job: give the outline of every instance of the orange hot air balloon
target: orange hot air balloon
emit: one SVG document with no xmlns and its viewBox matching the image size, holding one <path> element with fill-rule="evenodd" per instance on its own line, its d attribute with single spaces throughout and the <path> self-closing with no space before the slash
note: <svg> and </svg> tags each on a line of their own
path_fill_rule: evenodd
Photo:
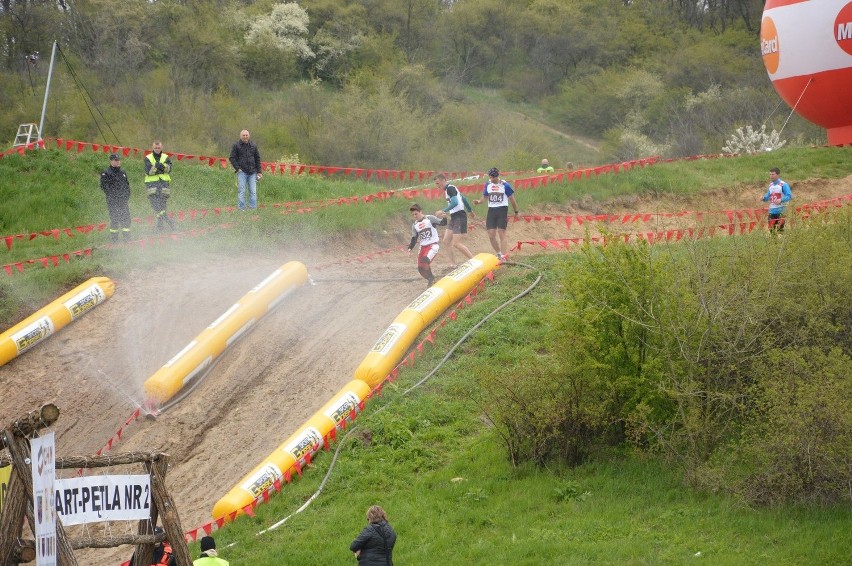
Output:
<svg viewBox="0 0 852 566">
<path fill-rule="evenodd" d="M 764 63 L 774 88 L 789 106 L 806 119 L 827 129 L 829 143 L 835 145 L 852 143 L 852 0 L 766 0 L 761 27 L 760 47 Z"/>
</svg>

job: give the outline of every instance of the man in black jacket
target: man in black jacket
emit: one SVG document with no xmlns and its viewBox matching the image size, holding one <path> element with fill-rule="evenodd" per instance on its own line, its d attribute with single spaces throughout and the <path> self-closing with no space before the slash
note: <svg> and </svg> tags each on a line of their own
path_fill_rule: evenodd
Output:
<svg viewBox="0 0 852 566">
<path fill-rule="evenodd" d="M 121 168 L 121 162 L 119 154 L 113 153 L 110 157 L 110 167 L 100 173 L 100 186 L 105 194 L 110 220 L 110 234 L 112 242 L 117 242 L 121 232 L 124 242 L 129 241 L 131 218 L 129 208 L 129 202 L 131 191 L 128 176 Z"/>
<path fill-rule="evenodd" d="M 256 182 L 262 178 L 261 168 L 261 158 L 256 144 L 250 140 L 250 134 L 248 130 L 241 130 L 240 139 L 232 147 L 230 155 L 230 162 L 237 174 L 238 198 L 238 207 L 241 211 L 246 209 L 245 194 L 247 184 L 249 191 L 248 209 L 257 209 L 257 201 Z"/>
</svg>

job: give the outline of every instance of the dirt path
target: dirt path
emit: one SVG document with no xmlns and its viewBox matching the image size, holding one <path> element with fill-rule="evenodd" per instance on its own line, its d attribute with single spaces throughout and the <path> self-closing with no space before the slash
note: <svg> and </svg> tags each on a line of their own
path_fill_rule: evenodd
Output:
<svg viewBox="0 0 852 566">
<path fill-rule="evenodd" d="M 408 236 L 377 235 L 338 249 L 313 250 L 306 246 L 287 249 L 270 256 L 188 258 L 185 263 L 130 273 L 117 280 L 114 297 L 40 346 L 0 368 L 0 418 L 4 423 L 47 402 L 57 403 L 62 413 L 55 429 L 59 455 L 95 454 L 142 401 L 142 382 L 257 283 L 288 260 L 304 261 L 317 283 L 299 289 L 228 352 L 190 396 L 156 420 L 140 420 L 128 426 L 116 451 L 163 450 L 172 456 L 168 482 L 186 530 L 208 522 L 213 504 L 352 378 L 355 369 L 388 324 L 425 287 L 416 272 L 413 258 L 402 251 L 379 256 L 372 261 L 317 270 L 317 266 L 350 256 L 405 244 Z M 723 191 L 686 199 L 626 199 L 586 208 L 580 203 L 525 213 L 588 214 L 759 207 L 758 196 L 752 191 Z M 517 222 L 510 227 L 510 241 L 583 236 L 583 229 L 558 223 Z M 798 204 L 852 193 L 851 177 L 835 181 L 803 181 L 792 188 Z M 466 242 L 474 253 L 491 251 L 484 228 L 476 224 Z M 126 548 L 87 555 L 94 564 L 113 564 L 130 556 Z M 436 275 L 449 271 L 449 255 L 443 250 L 434 264 Z M 518 255 L 539 252 L 530 246 Z"/>
<path fill-rule="evenodd" d="M 600 150 L 599 144 L 594 144 L 580 137 L 558 130 L 547 124 L 539 121 L 519 111 L 509 110 L 512 114 L 519 116 L 528 121 L 534 122 L 536 126 L 557 136 L 583 146 L 596 152 Z"/>
</svg>

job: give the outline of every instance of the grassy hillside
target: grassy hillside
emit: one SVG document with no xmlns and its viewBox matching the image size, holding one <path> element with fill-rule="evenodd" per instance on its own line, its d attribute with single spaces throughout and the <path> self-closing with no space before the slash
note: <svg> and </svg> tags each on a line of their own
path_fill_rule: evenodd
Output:
<svg viewBox="0 0 852 566">
<path fill-rule="evenodd" d="M 679 564 L 701 558 L 715 564 L 839 564 L 848 561 L 848 541 L 852 512 L 849 506 L 799 506 L 753 507 L 732 496 L 691 490 L 680 467 L 653 454 L 599 447 L 578 468 L 508 461 L 503 437 L 486 417 L 492 408 L 477 379 L 496 365 L 513 368 L 519 382 L 549 353 L 543 347 L 551 331 L 543 322 L 558 308 L 564 292 L 562 275 L 582 259 L 568 254 L 524 258 L 532 267 L 507 266 L 478 301 L 460 311 L 458 319 L 441 330 L 434 345 L 368 406 L 344 441 L 325 489 L 309 508 L 273 531 L 257 534 L 295 512 L 319 486 L 333 459 L 322 453 L 304 475 L 259 509 L 255 518 L 243 517 L 216 534 L 220 554 L 234 564 L 337 564 L 353 560 L 347 546 L 362 527 L 367 506 L 380 502 L 400 536 L 394 556 L 398 564 Z M 5 327 L 67 286 L 93 274 L 121 272 L 140 265 L 183 261 L 198 254 L 272 249 L 287 238 L 322 239 L 353 231 L 370 231 L 407 224 L 406 202 L 395 199 L 365 205 L 325 208 L 309 214 L 282 215 L 279 208 L 260 210 L 256 221 L 225 215 L 184 222 L 181 227 L 204 228 L 230 222 L 232 227 L 141 252 L 104 249 L 104 232 L 15 241 L 2 263 L 92 246 L 93 257 L 46 269 L 34 268 L 0 279 L 0 319 Z M 779 163 L 796 178 L 836 178 L 848 176 L 849 148 L 790 149 L 751 157 L 666 164 L 523 192 L 525 212 L 584 199 L 602 202 L 611 197 L 640 193 L 683 194 L 764 182 L 766 169 Z M 0 160 L 0 176 L 14 180 L 0 203 L 3 236 L 105 221 L 105 211 L 95 174 L 103 165 L 103 157 L 48 151 Z M 177 169 L 172 211 L 229 206 L 235 201 L 231 175 L 218 169 L 189 165 Z M 380 187 L 362 182 L 268 176 L 261 183 L 260 201 L 266 204 L 373 193 Z M 402 393 L 425 376 L 473 325 L 530 286 L 540 274 L 544 277 L 534 291 L 492 317 L 430 380 L 407 395 Z M 137 182 L 131 212 L 140 217 L 150 213 Z M 151 227 L 134 223 L 136 233 L 150 235 Z"/>
<path fill-rule="evenodd" d="M 267 207 L 258 211 L 257 219 L 250 222 L 231 213 L 213 214 L 214 209 L 236 206 L 234 179 L 230 171 L 193 162 L 175 162 L 173 192 L 168 207 L 171 212 L 210 209 L 209 215 L 179 223 L 180 230 L 212 230 L 202 238 L 189 238 L 177 246 L 157 246 L 133 255 L 103 247 L 109 240 L 107 232 L 94 230 L 86 234 L 71 230 L 72 236 L 28 238 L 31 233 L 108 222 L 103 194 L 99 188 L 98 173 L 109 164 L 102 154 L 66 152 L 54 149 L 0 158 L 0 176 L 11 181 L 4 187 L 0 201 L 0 236 L 27 235 L 24 239 L 14 239 L 11 249 L 0 248 L 4 264 L 89 249 L 95 250 L 92 257 L 64 264 L 59 269 L 28 269 L 26 273 L 0 279 L 0 326 L 8 327 L 53 296 L 96 272 L 114 273 L 145 262 L 176 261 L 206 248 L 217 250 L 238 249 L 249 241 L 254 249 L 273 248 L 283 236 L 314 239 L 349 230 L 371 230 L 388 224 L 403 230 L 407 222 L 407 204 L 399 199 L 376 201 L 368 205 L 321 208 L 312 213 L 283 215 L 271 205 L 370 194 L 411 185 L 400 181 L 378 184 L 343 178 L 328 178 L 318 175 L 266 175 L 259 185 L 259 202 Z M 774 153 L 728 159 L 666 163 L 614 175 L 603 175 L 523 192 L 524 211 L 583 200 L 587 204 L 627 195 L 681 195 L 765 182 L 767 169 L 781 163 L 787 177 L 796 179 L 844 177 L 848 172 L 849 148 L 788 148 Z M 143 191 L 141 159 L 127 158 L 121 165 L 130 174 L 132 191 L 131 214 L 138 220 L 132 225 L 134 239 L 154 236 L 150 222 L 151 210 Z M 224 223 L 230 226 L 225 230 L 216 229 Z"/>
</svg>

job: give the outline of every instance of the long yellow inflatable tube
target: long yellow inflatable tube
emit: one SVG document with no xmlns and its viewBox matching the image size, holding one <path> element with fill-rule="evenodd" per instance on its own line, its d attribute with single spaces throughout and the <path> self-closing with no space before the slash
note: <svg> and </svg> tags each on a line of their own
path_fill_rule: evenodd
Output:
<svg viewBox="0 0 852 566">
<path fill-rule="evenodd" d="M 146 380 L 143 387 L 148 397 L 148 404 L 162 404 L 170 399 L 195 377 L 207 368 L 232 344 L 248 331 L 258 320 L 275 307 L 294 289 L 305 284 L 309 278 L 306 266 L 299 262 L 288 262 L 279 268 L 250 291 L 204 330 L 193 340 L 154 374 Z"/>
<path fill-rule="evenodd" d="M 105 277 L 93 277 L 47 305 L 0 335 L 0 367 L 55 333 L 112 296 L 115 289 L 113 281 Z"/>
<path fill-rule="evenodd" d="M 402 311 L 375 344 L 355 372 L 354 377 L 367 383 L 373 388 L 378 386 L 398 363 L 420 333 L 442 313 L 466 295 L 491 271 L 497 267 L 499 261 L 494 255 L 482 253 L 465 262 L 420 295 Z"/>
<path fill-rule="evenodd" d="M 323 440 L 334 428 L 341 429 L 354 413 L 360 410 L 361 402 L 366 399 L 371 390 L 367 384 L 359 380 L 352 380 L 341 389 L 338 393 L 260 464 L 249 473 L 234 487 L 213 506 L 213 517 L 217 519 L 237 513 L 263 494 L 263 492 L 283 478 L 285 474 L 297 465 L 304 466 L 308 457 L 312 457 L 323 446 Z"/>
<path fill-rule="evenodd" d="M 303 466 L 309 453 L 312 457 L 321 447 L 324 439 L 333 428 L 341 428 L 346 420 L 374 388 L 378 386 L 398 363 L 418 335 L 441 314 L 471 291 L 487 274 L 498 266 L 499 260 L 492 254 L 480 254 L 461 265 L 423 293 L 404 309 L 379 339 L 356 371 L 355 378 L 342 389 L 290 437 L 215 504 L 212 513 L 214 520 L 239 513 L 278 481 L 298 463 Z"/>
</svg>

